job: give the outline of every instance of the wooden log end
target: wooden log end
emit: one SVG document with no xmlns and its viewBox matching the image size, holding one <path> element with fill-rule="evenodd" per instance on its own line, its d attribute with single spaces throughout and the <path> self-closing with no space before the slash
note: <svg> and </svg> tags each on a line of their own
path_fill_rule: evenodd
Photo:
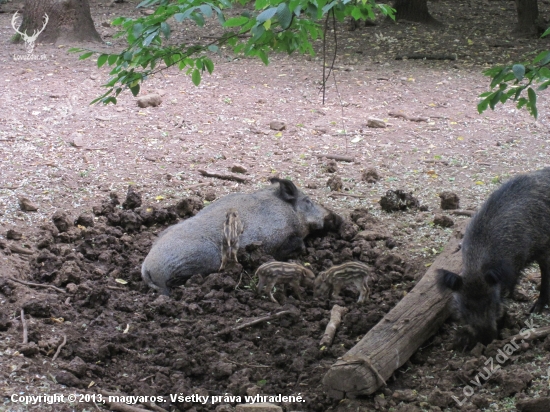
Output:
<svg viewBox="0 0 550 412">
<path fill-rule="evenodd" d="M 359 362 L 339 360 L 328 371 L 323 378 L 322 383 L 329 396 L 335 399 L 342 399 L 346 398 L 353 399 L 359 396 L 372 394 L 381 386 L 378 382 L 376 374 L 368 365 L 363 362 Z"/>
</svg>

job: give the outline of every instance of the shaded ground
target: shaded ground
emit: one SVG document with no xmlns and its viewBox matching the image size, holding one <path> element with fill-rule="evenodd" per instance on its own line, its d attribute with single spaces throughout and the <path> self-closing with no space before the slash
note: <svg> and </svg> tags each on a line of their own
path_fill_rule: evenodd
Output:
<svg viewBox="0 0 550 412">
<path fill-rule="evenodd" d="M 0 52 L 0 90 L 0 256 L 3 276 L 59 286 L 68 293 L 32 288 L 4 279 L 0 281 L 0 390 L 5 397 L 0 410 L 28 410 L 8 401 L 13 393 L 92 393 L 95 388 L 128 395 L 209 394 L 304 394 L 306 403 L 287 406 L 289 410 L 456 410 L 467 384 L 475 391 L 461 410 L 513 410 L 517 399 L 548 395 L 549 340 L 525 343 L 502 366 L 502 371 L 478 387 L 470 382 L 504 343 L 466 354 L 452 350 L 452 324 L 446 324 L 375 396 L 337 403 L 327 398 L 320 381 L 330 365 L 357 342 L 411 288 L 440 251 L 451 231 L 433 224 L 436 213 L 463 220 L 439 209 L 441 191 L 457 192 L 461 208 L 474 209 L 508 176 L 548 165 L 549 146 L 546 98 L 540 95 L 538 122 L 509 105 L 479 116 L 475 109 L 476 97 L 489 83 L 479 74 L 485 64 L 517 59 L 548 45 L 546 41 L 520 41 L 507 36 L 514 24 L 511 2 L 494 1 L 486 5 L 439 2 L 431 4 L 434 17 L 451 24 L 443 31 L 408 23 L 388 24 L 341 33 L 341 58 L 337 61 L 336 82 L 329 82 L 327 105 L 320 105 L 321 62 L 318 58 L 275 56 L 269 68 L 256 61 L 215 57 L 216 71 L 198 87 L 172 69 L 144 84 L 143 92 L 159 90 L 164 93 L 161 107 L 140 109 L 130 95 L 122 95 L 116 107 L 87 106 L 100 92 L 108 71 L 66 53 L 67 45 L 38 45 L 36 53 L 47 53 L 46 62 L 14 62 L 13 53 L 24 53 L 23 46 L 6 43 Z M 205 203 L 230 192 L 255 190 L 276 174 L 292 179 L 316 200 L 348 217 L 355 208 L 366 209 L 349 232 L 311 240 L 305 260 L 315 271 L 349 259 L 362 259 L 375 269 L 370 302 L 359 308 L 353 288 L 344 290 L 344 302 L 350 309 L 331 349 L 319 350 L 318 346 L 332 303 L 313 299 L 309 290 L 301 303 L 289 295 L 284 305 L 298 307 L 301 316 L 284 318 L 236 332 L 218 334 L 223 329 L 281 309 L 276 305 L 251 293 L 252 274 L 262 256 L 244 257 L 246 273 L 195 279 L 169 299 L 154 294 L 140 283 L 139 267 L 158 231 L 181 217 L 170 207 L 191 196 Z M 505 337 L 520 331 L 540 280 L 538 269 L 529 269 L 510 305 Z M 92 207 L 108 200 L 113 191 L 123 200 L 129 184 L 144 196 L 141 211 L 92 215 Z M 411 192 L 428 210 L 383 213 L 377 201 L 391 188 Z M 95 3 L 91 14 L 105 39 L 113 42 L 114 29 L 99 25 L 124 11 L 134 13 L 128 4 L 112 8 Z M 250 183 L 244 185 L 200 176 L 198 168 L 226 173 L 235 164 L 245 167 Z M 413 52 L 432 54 L 457 53 L 457 61 L 395 61 L 394 56 Z M 51 224 L 55 211 L 65 211 L 71 223 L 83 214 L 78 226 L 60 234 Z M 94 410 L 94 404 L 29 406 L 29 410 Z M 21 347 L 20 308 L 26 311 L 31 347 Z M 0 37 L 7 40 L 12 34 L 9 14 L 0 14 Z M 37 212 L 21 212 L 17 198 L 24 196 L 39 207 Z M 368 117 L 382 118 L 392 126 L 380 129 L 366 127 Z M 354 161 L 329 163 L 321 154 L 353 156 Z M 342 179 L 342 188 L 335 194 L 325 185 L 334 175 Z M 372 168 L 382 177 L 372 184 L 362 179 L 363 172 Z M 180 410 L 214 410 L 197 404 L 172 404 Z M 364 228 L 376 234 L 370 239 L 355 239 L 353 233 Z M 390 116 L 390 111 L 427 119 L 420 122 Z M 180 36 L 191 39 L 196 32 L 192 26 L 181 26 Z M 271 121 L 283 121 L 287 128 L 279 133 L 268 127 Z M 67 342 L 56 361 L 51 360 L 65 334 Z M 533 318 L 537 326 L 548 324 L 548 314 Z M 486 27 L 487 9 L 499 28 Z M 22 234 L 22 239 L 7 239 L 10 228 Z"/>
</svg>

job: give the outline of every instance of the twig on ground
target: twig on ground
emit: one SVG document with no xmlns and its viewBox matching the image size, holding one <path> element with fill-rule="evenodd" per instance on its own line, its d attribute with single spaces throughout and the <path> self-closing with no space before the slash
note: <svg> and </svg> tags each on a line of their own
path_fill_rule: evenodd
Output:
<svg viewBox="0 0 550 412">
<path fill-rule="evenodd" d="M 399 55 L 395 57 L 395 60 L 401 60 L 405 59 L 414 60 L 453 60 L 451 61 L 457 60 L 457 56 L 456 54 L 446 55 L 439 55 L 417 54 L 411 54 L 409 55 Z"/>
<path fill-rule="evenodd" d="M 318 155 L 316 155 L 316 157 L 321 158 L 325 158 L 338 161 L 349 162 L 354 162 L 354 157 L 340 155 L 320 154 Z"/>
<path fill-rule="evenodd" d="M 38 287 L 45 288 L 50 288 L 62 293 L 66 293 L 66 291 L 62 289 L 56 287 L 52 285 L 48 285 L 33 283 L 24 281 L 9 277 L 6 277 L 6 279 L 22 284 L 28 286 Z"/>
<path fill-rule="evenodd" d="M 21 319 L 23 331 L 23 344 L 28 344 L 28 333 L 27 324 L 25 318 L 24 309 L 21 309 Z"/>
<path fill-rule="evenodd" d="M 450 213 L 454 215 L 471 217 L 476 213 L 475 211 L 465 210 L 451 210 Z"/>
<path fill-rule="evenodd" d="M 522 335 L 521 333 L 510 337 L 505 340 L 509 341 L 516 340 L 521 342 L 525 341 L 538 339 L 544 338 L 550 334 L 550 326 L 546 326 L 535 329 L 528 330 L 529 334 L 528 336 L 526 330 Z"/>
<path fill-rule="evenodd" d="M 212 182 L 205 182 L 201 183 L 195 184 L 181 188 L 181 190 L 185 191 L 194 189 L 199 187 L 206 186 L 212 186 Z"/>
<path fill-rule="evenodd" d="M 335 192 L 331 192 L 329 195 L 329 197 L 349 197 L 363 199 L 367 197 L 366 195 L 357 195 L 346 193 Z"/>
<path fill-rule="evenodd" d="M 24 248 L 17 245 L 15 245 L 11 244 L 13 245 L 8 245 L 8 247 L 12 253 L 22 254 L 27 255 L 33 255 L 35 252 L 29 249 Z"/>
<path fill-rule="evenodd" d="M 223 174 L 211 172 L 204 170 L 198 170 L 199 173 L 203 176 L 208 177 L 212 177 L 224 180 L 229 180 L 236 181 L 242 183 L 248 183 L 249 179 L 234 175 L 230 174 Z"/>
<path fill-rule="evenodd" d="M 343 317 L 347 312 L 348 308 L 340 306 L 336 304 L 332 308 L 330 316 L 330 320 L 326 327 L 324 334 L 320 342 L 320 346 L 324 346 L 328 347 L 332 344 L 336 331 L 340 325 Z"/>
<path fill-rule="evenodd" d="M 405 114 L 401 112 L 391 111 L 390 110 L 389 115 L 390 116 L 396 118 L 402 118 L 409 121 L 418 122 L 428 122 L 430 118 L 424 117 L 412 117 Z"/>
<path fill-rule="evenodd" d="M 223 330 L 219 332 L 215 336 L 227 333 L 232 331 L 236 331 L 247 327 L 255 325 L 260 323 L 269 321 L 285 315 L 291 314 L 295 314 L 298 312 L 294 310 L 284 310 L 284 311 L 258 318 L 252 321 L 244 323 L 233 328 Z"/>
<path fill-rule="evenodd" d="M 435 159 L 429 159 L 431 160 L 426 160 L 422 161 L 425 163 L 432 164 L 442 164 L 448 166 L 449 164 L 449 162 L 445 160 Z"/>
<path fill-rule="evenodd" d="M 125 289 L 121 287 L 113 286 L 108 285 L 107 287 L 106 285 L 107 289 L 121 291 L 126 291 L 129 289 Z"/>
<path fill-rule="evenodd" d="M 67 341 L 67 338 L 65 334 L 63 337 L 63 341 L 59 346 L 57 350 L 52 359 L 52 362 L 56 360 L 60 353 L 62 348 L 64 347 Z"/>
</svg>

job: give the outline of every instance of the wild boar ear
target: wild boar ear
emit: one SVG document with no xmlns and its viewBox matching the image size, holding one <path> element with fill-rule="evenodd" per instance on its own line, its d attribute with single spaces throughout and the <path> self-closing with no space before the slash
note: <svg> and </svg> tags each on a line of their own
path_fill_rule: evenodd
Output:
<svg viewBox="0 0 550 412">
<path fill-rule="evenodd" d="M 297 188 L 294 183 L 287 179 L 272 178 L 270 179 L 271 183 L 276 183 L 277 181 L 280 185 L 278 196 L 283 200 L 290 203 L 294 203 L 298 196 L 299 192 Z"/>
<path fill-rule="evenodd" d="M 462 287 L 463 283 L 461 276 L 457 274 L 443 269 L 438 269 L 436 276 L 436 282 L 439 290 L 443 291 L 447 289 L 451 289 L 453 291 L 458 291 Z"/>
</svg>

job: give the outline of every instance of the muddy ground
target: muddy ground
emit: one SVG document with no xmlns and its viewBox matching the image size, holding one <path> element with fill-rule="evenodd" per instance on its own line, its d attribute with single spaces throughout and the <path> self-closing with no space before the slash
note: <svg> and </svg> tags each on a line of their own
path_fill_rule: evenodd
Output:
<svg viewBox="0 0 550 412">
<path fill-rule="evenodd" d="M 548 46 L 547 41 L 516 39 L 513 35 L 513 2 L 430 2 L 434 16 L 447 25 L 442 29 L 410 23 L 381 23 L 349 32 L 342 30 L 335 83 L 329 84 L 327 104 L 322 105 L 319 87 L 322 66 L 319 57 L 273 56 L 271 65 L 224 55 L 213 57 L 217 70 L 198 87 L 174 69 L 149 80 L 142 92 L 161 91 L 164 103 L 156 108 L 139 109 L 131 95 L 122 95 L 116 107 L 88 106 L 89 101 L 100 94 L 108 71 L 66 53 L 67 45 L 37 45 L 37 52 L 47 54 L 47 61 L 15 62 L 12 54 L 24 53 L 23 46 L 9 43 L 11 13 L 0 14 L 0 34 L 4 42 L 0 55 L 0 106 L 0 314 L 0 411 L 93 411 L 106 406 L 89 402 L 26 406 L 11 402 L 12 395 L 109 393 L 166 397 L 167 402 L 156 402 L 167 410 L 232 410 L 235 401 L 203 406 L 195 402 L 171 403 L 169 394 L 221 396 L 301 394 L 306 402 L 284 406 L 286 411 L 363 411 L 516 410 L 516 402 L 549 396 L 549 337 L 522 343 L 488 380 L 484 368 L 505 346 L 504 340 L 463 352 L 453 344 L 456 325 L 448 321 L 375 395 L 359 399 L 338 401 L 329 398 L 320 382 L 328 368 L 389 311 L 416 283 L 442 249 L 454 228 L 440 226 L 467 219 L 441 209 L 439 194 L 447 190 L 458 194 L 461 209 L 473 210 L 502 182 L 514 174 L 547 166 L 550 149 L 547 98 L 540 94 L 538 121 L 508 105 L 478 116 L 475 97 L 488 86 L 480 71 L 493 63 L 518 60 Z M 139 268 L 157 234 L 164 228 L 197 212 L 201 207 L 230 192 L 257 190 L 273 175 L 291 178 L 315 200 L 340 213 L 349 222 L 341 232 L 307 240 L 307 253 L 297 258 L 316 271 L 347 260 L 362 260 L 372 267 L 371 296 L 365 305 L 357 305 L 354 287 L 344 289 L 340 303 L 350 308 L 330 348 L 318 347 L 334 300 L 315 300 L 307 287 L 302 301 L 279 289 L 274 295 L 282 306 L 254 294 L 254 269 L 268 258 L 258 250 L 241 251 L 242 272 L 194 277 L 169 298 L 154 293 L 142 284 Z M 538 268 L 528 268 L 508 306 L 509 316 L 502 339 L 522 330 L 541 278 Z M 120 14 L 137 15 L 129 2 L 109 8 L 107 2 L 92 2 L 92 15 L 109 51 L 123 45 L 106 22 Z M 380 200 L 388 190 L 410 191 L 423 207 L 389 213 L 381 210 Z M 458 55 L 455 61 L 395 61 L 395 56 L 413 52 Z M 246 184 L 200 176 L 198 168 L 226 174 L 237 165 L 245 170 Z M 299 313 L 236 331 L 229 329 L 276 311 L 296 308 Z M 141 194 L 143 205 L 122 207 L 129 185 Z M 174 39 L 192 39 L 200 32 L 183 24 Z M 319 156 L 337 154 L 353 157 L 353 162 L 331 162 Z M 21 309 L 25 310 L 29 344 L 22 345 Z M 391 124 L 381 129 L 367 127 L 369 116 Z M 549 324 L 548 313 L 530 318 L 536 327 Z M 38 211 L 21 211 L 22 196 L 38 207 Z M 30 287 L 7 278 L 54 286 L 60 289 Z M 273 120 L 286 123 L 283 132 L 269 128 Z M 11 2 L 1 7 L 15 11 L 18 3 Z M 208 35 L 216 34 L 215 24 L 207 25 Z M 548 4 L 541 3 L 541 13 L 547 14 Z M 487 24 L 487 10 L 495 24 Z M 52 360 L 65 338 L 67 342 Z"/>
</svg>

